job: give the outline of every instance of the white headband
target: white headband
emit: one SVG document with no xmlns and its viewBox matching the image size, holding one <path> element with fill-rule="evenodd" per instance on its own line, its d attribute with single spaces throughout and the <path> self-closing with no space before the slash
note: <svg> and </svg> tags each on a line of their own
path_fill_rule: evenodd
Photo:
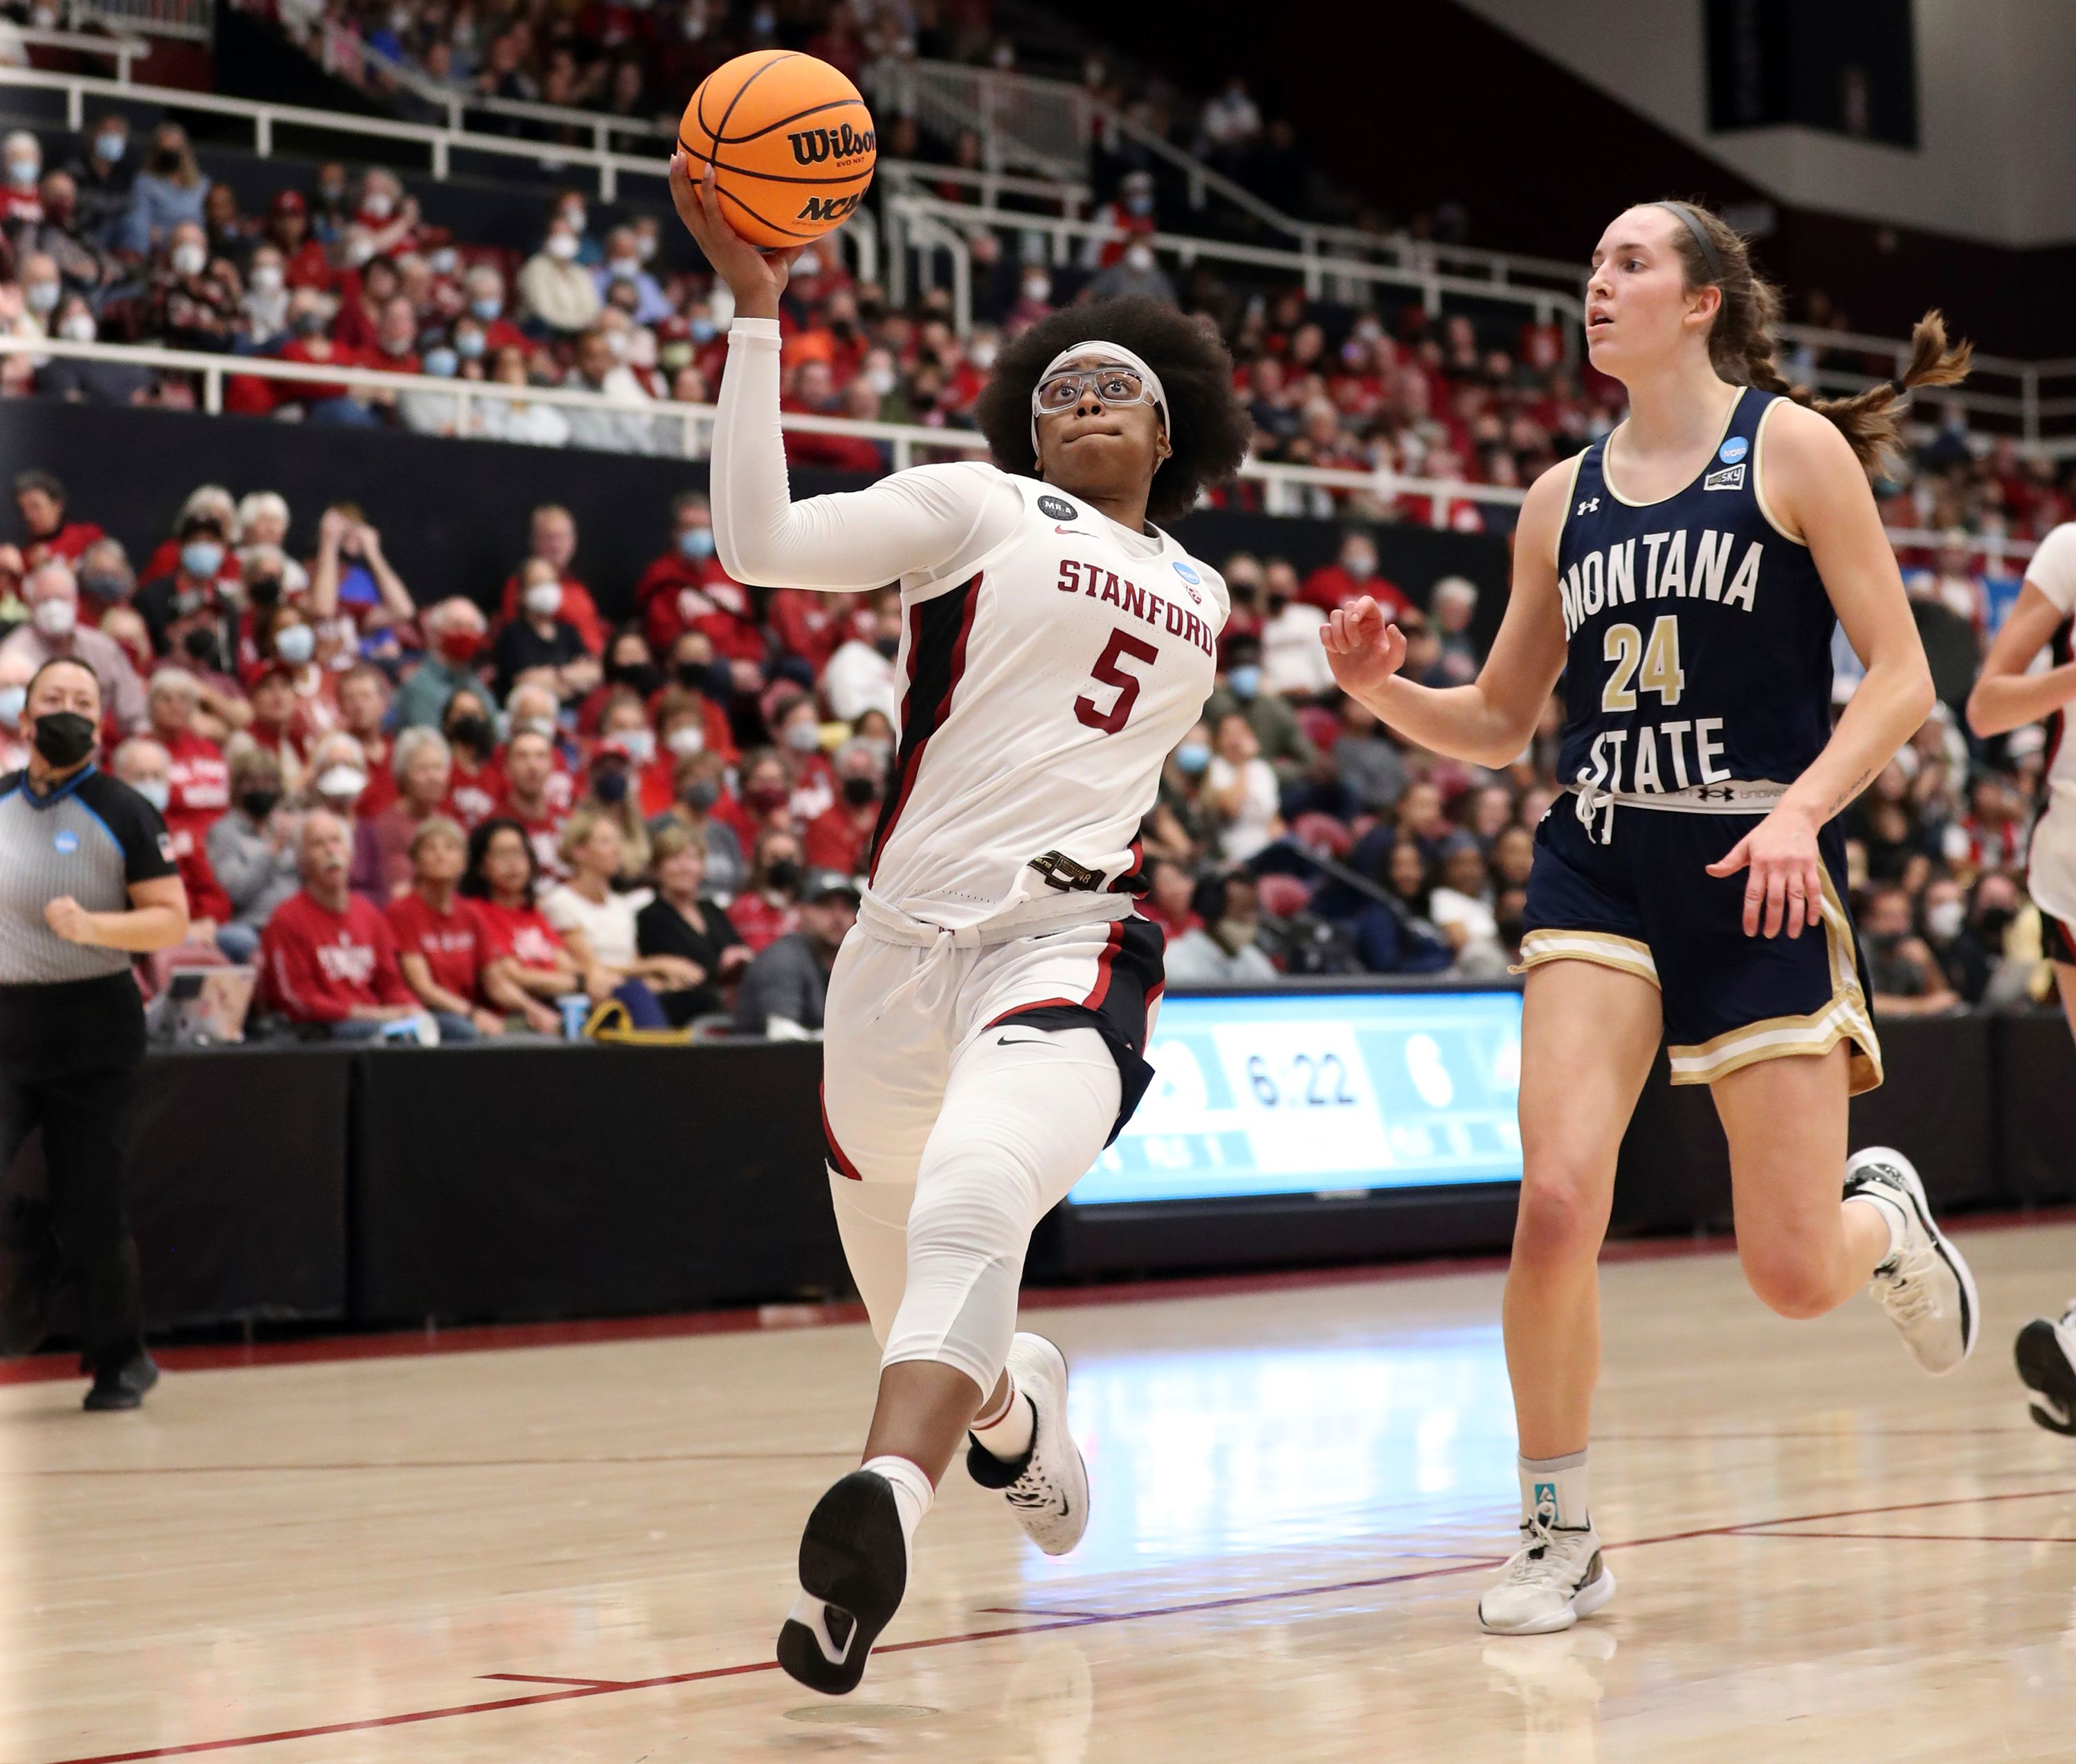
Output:
<svg viewBox="0 0 2076 1764">
<path fill-rule="evenodd" d="M 1098 340 L 1090 340 L 1075 344 L 1057 354 L 1039 376 L 1039 385 L 1058 371 L 1065 364 L 1080 357 L 1093 357 L 1100 361 L 1131 367 L 1139 374 L 1152 392 L 1164 425 L 1168 422 L 1168 406 L 1164 388 L 1159 376 L 1139 355 L 1123 346 Z M 1038 450 L 1036 394 L 1034 386 L 1031 430 L 1031 440 L 1034 457 Z"/>
</svg>

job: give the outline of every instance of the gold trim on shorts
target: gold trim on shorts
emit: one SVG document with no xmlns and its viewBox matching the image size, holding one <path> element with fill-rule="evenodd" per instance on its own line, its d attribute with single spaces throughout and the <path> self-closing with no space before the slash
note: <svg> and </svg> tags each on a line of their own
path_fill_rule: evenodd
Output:
<svg viewBox="0 0 2076 1764">
<path fill-rule="evenodd" d="M 1509 973 L 1520 974 L 1542 964 L 1558 960 L 1578 959 L 1636 975 L 1656 986 L 1659 984 L 1655 960 L 1646 943 L 1602 932 L 1546 928 L 1528 932 L 1522 940 L 1521 962 L 1509 969 Z"/>
<path fill-rule="evenodd" d="M 1668 1047 L 1672 1084 L 1708 1084 L 1760 1061 L 1781 1057 L 1823 1056 L 1846 1039 L 1854 1043 L 1849 1059 L 1849 1094 L 1856 1095 L 1878 1087 L 1883 1081 L 1881 1052 L 1858 973 L 1848 919 L 1838 899 L 1828 869 L 1820 865 L 1823 891 L 1822 919 L 1831 969 L 1833 995 L 1827 1005 L 1806 1015 L 1779 1016 L 1743 1025 L 1697 1045 Z"/>
</svg>

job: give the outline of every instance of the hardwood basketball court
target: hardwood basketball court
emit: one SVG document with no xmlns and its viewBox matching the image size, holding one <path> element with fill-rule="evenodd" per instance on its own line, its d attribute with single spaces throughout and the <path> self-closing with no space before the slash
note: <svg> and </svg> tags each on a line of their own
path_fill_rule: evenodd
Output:
<svg viewBox="0 0 2076 1764">
<path fill-rule="evenodd" d="M 1609 1354 L 1595 1447 L 1596 1509 L 1621 1589 L 1608 1613 L 1562 1636 L 1500 1640 L 1476 1629 L 1476 1589 L 1510 1547 L 1516 1500 L 1495 1272 L 1387 1274 L 1032 1311 L 1074 1362 L 1073 1411 L 1095 1481 L 1091 1534 L 1075 1556 L 1052 1563 L 1026 1547 L 1001 1505 L 954 1472 L 921 1537 L 908 1600 L 854 1699 L 820 1702 L 770 1664 L 799 1525 L 817 1492 L 856 1458 L 875 1355 L 857 1325 L 691 1335 L 172 1371 L 139 1416 L 83 1416 L 72 1380 L 0 1388 L 5 1497 L 0 1755 L 9 1764 L 186 1757 L 299 1764 L 343 1761 L 942 1759 L 1614 1762 L 2067 1759 L 2076 1754 L 2076 1446 L 2028 1422 L 2008 1354 L 2015 1329 L 2076 1289 L 2076 1225 L 1966 1230 L 1987 1316 L 1975 1359 L 1944 1382 L 1917 1374 L 1871 1302 L 1798 1326 L 1763 1312 L 1723 1252 L 1617 1260 L 1605 1269 Z"/>
</svg>

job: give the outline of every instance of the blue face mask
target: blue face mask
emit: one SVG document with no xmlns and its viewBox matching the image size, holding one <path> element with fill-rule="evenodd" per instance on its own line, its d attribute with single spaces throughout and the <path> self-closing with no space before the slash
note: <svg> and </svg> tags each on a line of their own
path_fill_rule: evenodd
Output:
<svg viewBox="0 0 2076 1764">
<path fill-rule="evenodd" d="M 1211 757 L 1210 749 L 1207 745 L 1198 742 L 1185 742 L 1176 749 L 1175 757 L 1178 766 L 1185 774 L 1194 776 L 1206 770 Z"/>
<path fill-rule="evenodd" d="M 18 684 L 0 689 L 0 724 L 10 727 L 18 723 L 26 704 L 27 689 L 25 685 Z"/>
<path fill-rule="evenodd" d="M 484 323 L 488 323 L 496 319 L 501 312 L 501 301 L 487 297 L 473 300 L 471 303 L 471 310 L 474 316 Z"/>
<path fill-rule="evenodd" d="M 1262 682 L 1262 670 L 1257 664 L 1244 664 L 1229 670 L 1228 682 L 1235 695 L 1244 699 L 1252 699 L 1259 694 Z"/>
<path fill-rule="evenodd" d="M 189 575 L 212 579 L 221 567 L 224 554 L 222 546 L 213 541 L 195 540 L 184 544 L 180 553 L 181 567 Z"/>
<path fill-rule="evenodd" d="M 478 359 L 485 354 L 487 338 L 480 332 L 460 332 L 456 334 L 454 347 L 459 355 L 463 359 Z"/>
<path fill-rule="evenodd" d="M 688 332 L 695 342 L 703 343 L 710 341 L 716 333 L 716 326 L 710 318 L 695 317 L 688 321 Z"/>
<path fill-rule="evenodd" d="M 96 155 L 104 164 L 114 164 L 122 160 L 127 149 L 127 135 L 110 133 L 96 137 Z"/>
<path fill-rule="evenodd" d="M 436 347 L 426 351 L 421 361 L 425 373 L 437 377 L 454 377 L 458 371 L 459 355 L 455 349 L 444 347 Z"/>
<path fill-rule="evenodd" d="M 715 542 L 710 528 L 700 527 L 686 530 L 678 536 L 678 546 L 683 554 L 688 558 L 695 560 L 704 559 L 714 554 Z"/>
</svg>

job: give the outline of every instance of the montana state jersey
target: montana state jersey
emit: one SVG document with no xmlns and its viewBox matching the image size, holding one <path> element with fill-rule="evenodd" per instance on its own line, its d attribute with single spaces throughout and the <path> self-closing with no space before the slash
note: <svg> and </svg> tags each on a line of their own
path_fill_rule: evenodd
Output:
<svg viewBox="0 0 2076 1764">
<path fill-rule="evenodd" d="M 1155 803 L 1165 758 L 1198 718 L 1214 683 L 1216 641 L 1229 609 L 1223 578 L 1162 533 L 1150 555 L 1126 546 L 1101 514 L 1044 483 L 974 464 L 961 467 L 1015 486 L 1023 513 L 1003 541 L 947 579 L 903 583 L 904 632 L 895 666 L 903 687 L 897 747 L 868 861 L 868 897 L 913 917 L 953 931 L 998 918 L 1090 917 L 1090 893 L 1130 894 L 1140 889 L 1138 828 Z"/>
<path fill-rule="evenodd" d="M 1609 471 L 1605 441 L 1579 456 L 1558 548 L 1559 592 L 1568 641 L 1559 782 L 1571 789 L 1538 825 L 1527 895 L 1522 968 L 1580 959 L 1634 975 L 1659 988 L 1673 1083 L 1712 1083 L 1758 1061 L 1850 1048 L 1848 1083 L 1855 1094 L 1880 1082 L 1880 1055 L 1867 1004 L 1868 987 L 1848 908 L 1843 839 L 1835 823 L 1821 829 L 1821 923 L 1796 937 L 1746 935 L 1742 924 L 1747 874 L 1709 874 L 1823 749 L 1830 732 L 1832 604 L 1806 546 L 1781 531 L 1767 508 L 1759 479 L 1766 424 L 1779 399 L 1747 388 L 1738 395 L 1718 444 L 1694 481 L 1670 497 L 1645 504 L 1624 497 Z"/>
<path fill-rule="evenodd" d="M 1833 609 L 1806 546 L 1783 533 L 1765 507 L 1759 471 L 1767 417 L 1781 400 L 1749 388 L 1740 392 L 1719 443 L 1698 478 L 1671 496 L 1644 504 L 1625 497 L 1609 472 L 1605 439 L 1580 454 L 1558 547 L 1559 594 L 1568 644 L 1559 782 L 1590 784 L 1618 794 L 1656 794 L 1747 780 L 1791 783 L 1815 758 L 1829 737 Z"/>
</svg>

